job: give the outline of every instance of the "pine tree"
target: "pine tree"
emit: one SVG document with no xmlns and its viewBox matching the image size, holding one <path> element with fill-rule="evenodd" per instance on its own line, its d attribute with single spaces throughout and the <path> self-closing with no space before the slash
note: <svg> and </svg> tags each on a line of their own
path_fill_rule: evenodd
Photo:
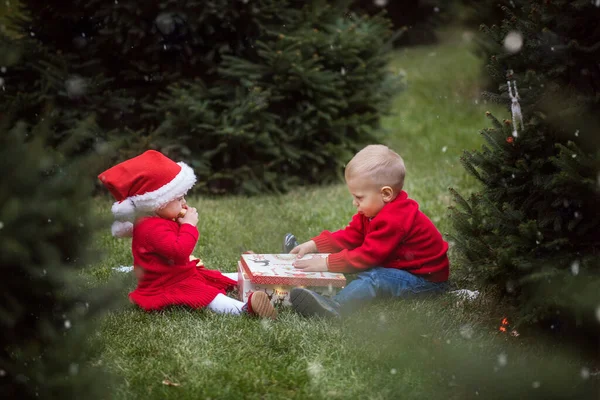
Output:
<svg viewBox="0 0 600 400">
<path fill-rule="evenodd" d="M 0 324 L 3 333 L 0 355 L 0 392 L 3 398 L 102 398 L 108 379 L 102 369 L 92 364 L 99 348 L 93 349 L 96 316 L 111 303 L 105 288 L 86 291 L 78 273 L 91 257 L 87 249 L 90 237 L 96 225 L 91 214 L 89 205 L 94 181 L 89 171 L 97 170 L 97 164 L 87 156 L 69 160 L 47 145 L 44 138 L 52 136 L 45 121 L 33 127 L 3 114 L 0 130 L 0 164 L 5 173 L 0 185 L 0 264 L 2 268 Z"/>
<path fill-rule="evenodd" d="M 107 381 L 101 368 L 91 365 L 98 348 L 93 350 L 95 317 L 110 304 L 108 289 L 86 290 L 79 274 L 90 258 L 88 243 L 97 224 L 91 213 L 90 201 L 97 169 L 97 156 L 73 156 L 78 150 L 78 133 L 87 131 L 86 121 L 81 121 L 60 135 L 69 136 L 58 149 L 50 145 L 58 133 L 51 128 L 59 125 L 49 111 L 39 117 L 39 122 L 33 126 L 4 110 L 0 116 L 0 167 L 4 173 L 0 185 L 0 265 L 2 269 L 0 284 L 0 328 L 2 332 L 0 351 L 0 398 L 102 398 Z M 0 63 L 19 62 L 20 52 L 3 45 L 0 59 Z"/>
<path fill-rule="evenodd" d="M 486 143 L 480 151 L 466 151 L 461 160 L 467 171 L 482 183 L 482 190 L 466 199 L 453 190 L 457 206 L 451 208 L 456 230 L 455 240 L 462 254 L 466 273 L 485 283 L 495 285 L 518 301 L 522 319 L 536 320 L 560 313 L 561 322 L 574 320 L 589 327 L 598 327 L 600 268 L 600 144 L 598 132 L 600 109 L 600 71 L 597 63 L 600 47 L 599 8 L 588 1 L 521 1 L 516 8 L 503 7 L 507 17 L 500 26 L 481 28 L 496 45 L 487 70 L 498 85 L 499 93 L 486 93 L 487 99 L 511 105 L 510 89 L 520 105 L 524 124 L 520 125 L 518 117 L 501 121 L 488 113 L 493 126 L 480 131 Z"/>
<path fill-rule="evenodd" d="M 22 0 L 32 18 L 20 23 L 25 45 L 34 49 L 23 53 L 38 55 L 7 71 L 5 105 L 16 110 L 21 118 L 34 118 L 51 98 L 55 113 L 63 115 L 60 121 L 87 120 L 98 127 L 85 148 L 116 139 L 121 142 L 112 162 L 135 155 L 144 149 L 155 148 L 194 166 L 205 191 L 256 193 L 263 190 L 284 190 L 295 184 L 328 182 L 338 178 L 344 160 L 364 144 L 375 140 L 374 131 L 397 86 L 387 67 L 389 42 L 394 38 L 387 20 L 380 17 L 362 17 L 346 13 L 349 1 L 332 6 L 323 1 L 263 0 L 248 2 L 223 0 L 146 2 L 126 0 L 116 2 L 77 0 L 70 3 L 49 5 L 38 0 Z"/>
</svg>

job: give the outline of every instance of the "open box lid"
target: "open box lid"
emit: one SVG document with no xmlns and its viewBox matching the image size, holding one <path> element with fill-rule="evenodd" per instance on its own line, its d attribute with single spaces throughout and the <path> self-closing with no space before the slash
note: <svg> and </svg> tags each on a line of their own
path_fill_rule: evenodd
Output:
<svg viewBox="0 0 600 400">
<path fill-rule="evenodd" d="M 339 273 L 325 272 L 304 272 L 293 267 L 293 263 L 296 259 L 296 254 L 242 254 L 240 263 L 245 273 L 249 278 L 252 283 L 268 285 L 307 286 L 321 286 L 344 287 L 346 284 L 346 280 L 343 274 Z M 318 257 L 323 258 L 330 254 L 318 253 L 304 255 L 303 259 L 309 259 Z"/>
</svg>

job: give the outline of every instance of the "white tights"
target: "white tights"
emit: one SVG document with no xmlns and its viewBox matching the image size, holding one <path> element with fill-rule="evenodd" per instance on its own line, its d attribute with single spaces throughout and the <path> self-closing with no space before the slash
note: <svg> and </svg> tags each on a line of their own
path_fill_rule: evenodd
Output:
<svg viewBox="0 0 600 400">
<path fill-rule="evenodd" d="M 218 313 L 235 314 L 240 314 L 245 303 L 219 293 L 208 305 L 208 309 Z"/>
</svg>

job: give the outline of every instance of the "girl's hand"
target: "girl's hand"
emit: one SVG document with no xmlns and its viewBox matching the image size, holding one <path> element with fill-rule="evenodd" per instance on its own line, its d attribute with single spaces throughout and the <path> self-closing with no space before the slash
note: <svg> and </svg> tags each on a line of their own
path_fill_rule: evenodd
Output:
<svg viewBox="0 0 600 400">
<path fill-rule="evenodd" d="M 193 226 L 196 226 L 198 222 L 198 214 L 196 208 L 192 207 L 188 207 L 187 210 L 186 214 L 182 217 L 177 219 L 177 222 L 181 224 L 189 224 Z"/>
<path fill-rule="evenodd" d="M 306 254 L 311 253 L 315 253 L 317 252 L 317 248 L 316 243 L 312 240 L 311 240 L 294 247 L 290 252 L 290 254 L 297 254 L 297 259 L 301 258 Z"/>
<path fill-rule="evenodd" d="M 317 257 L 319 258 L 315 258 L 304 260 L 296 260 L 293 264 L 294 267 L 301 270 L 305 272 L 324 272 L 328 271 L 328 268 L 326 258 Z"/>
</svg>

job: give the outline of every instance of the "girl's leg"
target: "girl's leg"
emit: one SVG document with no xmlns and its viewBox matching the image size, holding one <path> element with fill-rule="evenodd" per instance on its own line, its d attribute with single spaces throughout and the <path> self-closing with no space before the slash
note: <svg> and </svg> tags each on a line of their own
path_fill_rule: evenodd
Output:
<svg viewBox="0 0 600 400">
<path fill-rule="evenodd" d="M 209 309 L 213 311 L 218 313 L 233 314 L 242 314 L 242 309 L 245 303 L 219 293 L 207 307 Z"/>
</svg>

